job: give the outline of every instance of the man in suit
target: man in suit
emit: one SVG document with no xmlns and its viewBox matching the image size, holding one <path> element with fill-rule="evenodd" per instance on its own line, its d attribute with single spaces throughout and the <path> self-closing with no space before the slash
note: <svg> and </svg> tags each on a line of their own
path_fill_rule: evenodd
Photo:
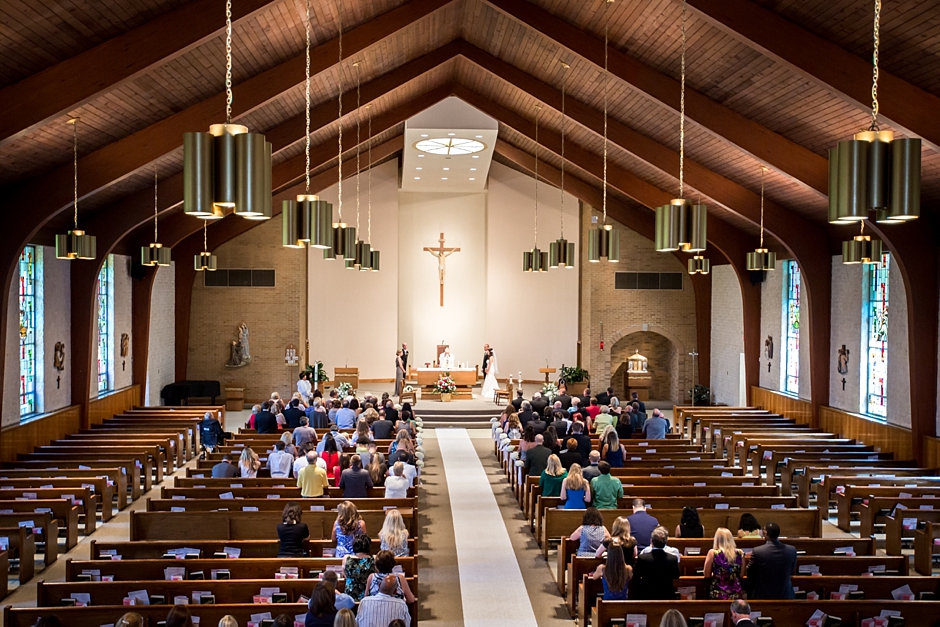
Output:
<svg viewBox="0 0 940 627">
<path fill-rule="evenodd" d="M 525 467 L 529 476 L 534 476 L 539 477 L 546 468 L 548 459 L 552 451 L 543 445 L 543 437 L 540 433 L 535 439 L 536 446 L 531 448 L 526 452 Z"/>
<path fill-rule="evenodd" d="M 487 373 L 488 366 L 490 355 L 490 348 L 488 344 L 484 344 L 483 349 L 484 351 L 482 363 L 482 372 L 484 379 Z"/>
<path fill-rule="evenodd" d="M 668 534 L 664 527 L 658 526 L 651 532 L 651 543 L 652 551 L 639 555 L 635 562 L 631 584 L 630 596 L 631 600 L 674 600 L 676 591 L 674 581 L 680 577 L 679 562 L 676 556 L 665 551 Z"/>
<path fill-rule="evenodd" d="M 608 387 L 606 392 L 601 392 L 596 395 L 597 402 L 599 406 L 610 405 L 610 400 L 614 394 L 614 390 L 612 387 Z"/>
<path fill-rule="evenodd" d="M 542 414 L 545 408 L 549 405 L 549 401 L 539 392 L 536 392 L 533 396 L 531 403 L 531 410 L 539 415 L 543 415 Z"/>
<path fill-rule="evenodd" d="M 641 551 L 651 544 L 651 536 L 654 529 L 659 526 L 658 520 L 647 513 L 645 503 L 642 499 L 634 499 L 632 503 L 633 514 L 627 518 L 631 525 L 631 534 L 637 541 L 638 550 Z M 665 539 L 661 547 L 665 547 Z"/>
<path fill-rule="evenodd" d="M 559 440 L 563 440 L 567 436 L 569 428 L 570 422 L 566 417 L 564 413 L 559 411 L 553 413 L 553 422 L 551 423 L 555 430 Z"/>
<path fill-rule="evenodd" d="M 537 418 L 537 416 L 532 409 L 532 405 L 527 401 L 523 401 L 521 410 L 518 415 L 523 431 L 529 422 Z"/>
<path fill-rule="evenodd" d="M 585 388 L 584 393 L 578 397 L 580 401 L 579 405 L 583 409 L 587 408 L 590 404 L 591 396 L 592 398 L 590 388 Z"/>
<path fill-rule="evenodd" d="M 556 396 L 554 400 L 561 403 L 561 408 L 566 411 L 571 407 L 572 398 L 566 391 Z"/>
<path fill-rule="evenodd" d="M 646 407 L 644 402 L 639 400 L 637 391 L 631 394 L 631 403 L 635 402 L 639 404 L 639 412 L 646 414 Z"/>
<path fill-rule="evenodd" d="M 581 465 L 582 461 L 581 456 L 577 449 L 577 441 L 572 438 L 568 438 L 566 442 L 566 449 L 561 452 L 558 456 L 565 470 L 569 470 L 574 463 Z"/>
<path fill-rule="evenodd" d="M 299 407 L 300 402 L 299 399 L 292 399 L 288 408 L 283 412 L 286 423 L 286 428 L 293 430 L 300 426 L 300 420 L 305 414 Z"/>
<path fill-rule="evenodd" d="M 275 415 L 270 411 L 271 405 L 270 401 L 264 401 L 260 412 L 255 415 L 255 428 L 258 434 L 272 434 L 277 432 L 277 420 Z"/>
<path fill-rule="evenodd" d="M 407 377 L 408 369 L 408 363 L 409 351 L 406 343 L 402 343 L 401 346 L 402 354 L 401 358 L 405 374 Z"/>
<path fill-rule="evenodd" d="M 750 599 L 785 600 L 794 598 L 791 577 L 796 564 L 797 552 L 795 547 L 779 542 L 780 528 L 776 522 L 768 522 L 764 529 L 767 540 L 765 544 L 754 548 L 747 566 L 747 577 L 752 589 L 749 595 Z"/>
<path fill-rule="evenodd" d="M 233 464 L 231 455 L 225 454 L 220 462 L 212 467 L 212 478 L 232 478 L 238 475 L 238 468 Z"/>
<path fill-rule="evenodd" d="M 394 424 L 399 418 L 399 413 L 397 409 L 395 409 L 393 401 L 387 399 L 385 406 L 385 417 Z"/>
<path fill-rule="evenodd" d="M 732 602 L 730 610 L 732 627 L 756 627 L 754 622 L 751 619 L 751 609 L 749 603 L 742 599 L 738 599 Z"/>
<path fill-rule="evenodd" d="M 588 464 L 583 467 L 582 472 L 582 476 L 589 482 L 595 478 L 600 476 L 599 461 L 600 463 L 600 453 L 596 450 L 590 450 L 588 457 Z"/>
<path fill-rule="evenodd" d="M 548 424 L 545 420 L 540 417 L 536 417 L 528 421 L 528 426 L 532 426 L 535 433 L 538 436 L 544 433 L 548 426 Z"/>
<path fill-rule="evenodd" d="M 584 424 L 578 421 L 574 421 L 570 427 L 570 437 L 577 441 L 577 449 L 582 458 L 580 464 L 584 467 L 588 462 L 592 446 L 591 437 L 583 433 Z"/>
<path fill-rule="evenodd" d="M 516 391 L 517 397 L 513 399 L 512 404 L 516 412 L 520 411 L 524 401 L 523 397 L 523 393 L 520 389 Z"/>
</svg>

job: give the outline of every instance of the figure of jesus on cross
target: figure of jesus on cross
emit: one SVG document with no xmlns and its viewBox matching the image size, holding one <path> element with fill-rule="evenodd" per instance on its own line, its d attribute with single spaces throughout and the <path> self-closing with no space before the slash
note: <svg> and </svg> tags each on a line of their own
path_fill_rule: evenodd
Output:
<svg viewBox="0 0 940 627">
<path fill-rule="evenodd" d="M 444 233 L 440 233 L 439 246 L 435 248 L 429 247 L 422 248 L 438 258 L 439 274 L 440 306 L 444 307 L 444 289 L 446 257 L 456 252 L 460 252 L 461 248 L 445 248 L 444 245 L 445 240 Z"/>
</svg>

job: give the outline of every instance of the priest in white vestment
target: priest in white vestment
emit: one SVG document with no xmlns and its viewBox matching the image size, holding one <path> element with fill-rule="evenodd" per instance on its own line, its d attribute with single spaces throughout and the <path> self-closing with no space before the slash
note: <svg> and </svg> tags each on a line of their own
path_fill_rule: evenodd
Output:
<svg viewBox="0 0 940 627">
<path fill-rule="evenodd" d="M 454 368 L 455 366 L 455 357 L 450 353 L 449 348 L 439 355 L 439 368 L 445 369 Z"/>
</svg>

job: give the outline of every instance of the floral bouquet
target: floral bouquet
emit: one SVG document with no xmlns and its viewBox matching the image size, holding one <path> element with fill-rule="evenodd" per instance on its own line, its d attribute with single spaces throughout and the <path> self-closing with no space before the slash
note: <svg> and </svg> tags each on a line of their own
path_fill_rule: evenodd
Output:
<svg viewBox="0 0 940 627">
<path fill-rule="evenodd" d="M 558 394 L 558 386 L 554 383 L 551 382 L 544 385 L 541 391 L 542 396 L 546 398 L 551 402 Z"/>
<path fill-rule="evenodd" d="M 414 392 L 414 390 L 413 386 L 409 385 L 407 385 L 403 388 L 403 392 L 406 393 L 410 393 Z"/>
<path fill-rule="evenodd" d="M 445 373 L 439 377 L 437 381 L 434 385 L 434 392 L 441 394 L 452 394 L 456 392 L 457 388 L 456 383 L 450 375 L 450 373 Z"/>
<path fill-rule="evenodd" d="M 344 398 L 352 394 L 352 385 L 348 382 L 341 382 L 336 388 L 339 398 Z"/>
</svg>

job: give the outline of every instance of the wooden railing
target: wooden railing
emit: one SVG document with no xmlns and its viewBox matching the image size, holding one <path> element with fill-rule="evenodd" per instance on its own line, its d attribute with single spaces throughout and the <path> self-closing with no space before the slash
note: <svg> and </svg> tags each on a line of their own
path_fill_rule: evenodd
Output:
<svg viewBox="0 0 940 627">
<path fill-rule="evenodd" d="M 811 401 L 800 399 L 780 392 L 756 386 L 751 388 L 751 405 L 762 408 L 772 413 L 780 414 L 795 420 L 798 424 L 812 424 L 813 411 Z"/>
</svg>

